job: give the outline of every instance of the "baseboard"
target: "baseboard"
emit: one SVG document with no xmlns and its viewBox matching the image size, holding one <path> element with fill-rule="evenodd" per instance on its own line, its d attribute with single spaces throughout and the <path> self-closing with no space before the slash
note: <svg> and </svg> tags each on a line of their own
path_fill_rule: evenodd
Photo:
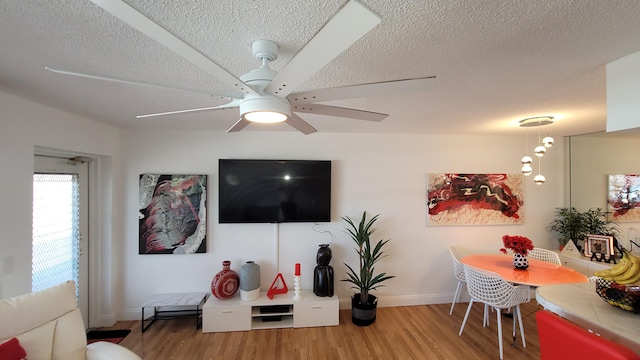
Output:
<svg viewBox="0 0 640 360">
<path fill-rule="evenodd" d="M 98 327 L 108 327 L 112 326 L 120 319 L 115 316 L 114 314 L 110 315 L 101 315 L 98 320 L 99 323 L 96 325 L 91 324 L 91 328 Z"/>
</svg>

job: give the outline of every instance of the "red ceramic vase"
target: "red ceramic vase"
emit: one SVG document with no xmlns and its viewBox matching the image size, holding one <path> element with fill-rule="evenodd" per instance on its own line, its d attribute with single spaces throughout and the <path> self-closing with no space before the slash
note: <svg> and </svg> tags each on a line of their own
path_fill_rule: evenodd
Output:
<svg viewBox="0 0 640 360">
<path fill-rule="evenodd" d="M 223 269 L 214 276 L 212 280 L 211 287 L 211 291 L 214 296 L 219 299 L 228 299 L 234 296 L 238 289 L 239 285 L 239 277 L 236 271 L 230 269 L 231 262 L 227 260 L 222 262 Z"/>
</svg>

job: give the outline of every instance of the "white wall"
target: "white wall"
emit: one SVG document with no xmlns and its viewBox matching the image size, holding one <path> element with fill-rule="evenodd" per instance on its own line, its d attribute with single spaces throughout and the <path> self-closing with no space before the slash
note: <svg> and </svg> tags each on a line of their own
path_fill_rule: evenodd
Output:
<svg viewBox="0 0 640 360">
<path fill-rule="evenodd" d="M 139 319 L 141 303 L 157 292 L 208 291 L 212 277 L 221 269 L 221 261 L 229 259 L 236 271 L 245 260 L 254 260 L 262 266 L 262 287 L 268 287 L 279 269 L 292 289 L 294 263 L 302 263 L 303 287 L 311 289 L 317 244 L 331 242 L 330 234 L 314 231 L 313 224 L 255 224 L 249 225 L 217 224 L 217 158 L 261 158 L 328 159 L 333 161 L 333 221 L 316 226 L 319 231 L 329 230 L 334 236 L 332 265 L 336 274 L 336 291 L 345 307 L 352 292 L 348 283 L 337 281 L 344 277 L 344 262 L 354 264 L 356 260 L 351 242 L 344 233 L 343 215 L 358 217 L 363 210 L 381 214 L 377 235 L 392 239 L 387 248 L 388 256 L 378 268 L 396 276 L 377 292 L 381 306 L 450 302 L 455 286 L 447 245 L 456 244 L 468 245 L 478 251 L 495 252 L 501 247 L 501 236 L 508 233 L 530 236 L 536 246 L 556 248 L 558 243 L 546 229 L 556 207 L 563 206 L 563 144 L 560 138 L 544 160 L 543 167 L 548 182 L 538 187 L 527 177 L 525 183 L 526 221 L 525 225 L 428 227 L 426 221 L 426 174 L 432 172 L 496 172 L 519 173 L 524 137 L 432 135 L 333 134 L 319 133 L 307 136 L 294 132 L 286 133 L 246 131 L 234 134 L 203 131 L 160 131 L 116 129 L 0 92 L 0 177 L 1 183 L 0 222 L 3 232 L 0 242 L 0 260 L 12 258 L 15 266 L 9 274 L 0 271 L 0 298 L 30 291 L 31 187 L 34 147 L 39 146 L 95 155 L 101 165 L 98 199 L 102 205 L 97 222 L 109 220 L 98 231 L 99 242 L 97 262 L 101 273 L 98 295 L 93 300 L 99 302 L 98 322 L 106 326 L 115 319 Z M 209 175 L 207 254 L 189 255 L 138 255 L 138 178 L 141 173 L 196 173 Z M 277 243 L 279 264 L 273 264 Z"/>
<path fill-rule="evenodd" d="M 607 84 L 606 88 L 607 100 L 607 121 L 606 128 L 607 132 L 612 132 L 622 130 L 632 129 L 640 127 L 640 119 L 638 116 L 640 109 L 640 104 L 637 100 L 637 95 L 640 90 L 640 52 L 626 56 L 611 62 L 606 65 L 606 78 Z"/>
<path fill-rule="evenodd" d="M 119 219 L 112 219 L 112 191 L 113 167 L 117 165 L 119 135 L 118 129 L 8 94 L 0 91 L 0 170 L 0 228 L 2 232 L 0 239 L 0 299 L 31 292 L 32 185 L 35 152 L 62 153 L 88 156 L 97 159 L 89 166 L 98 186 L 90 192 L 92 200 L 101 202 L 102 206 L 91 213 L 91 242 L 101 251 L 93 251 L 91 259 L 95 266 L 90 291 L 101 295 L 92 299 L 94 323 L 101 317 L 113 318 L 114 310 L 112 289 L 117 288 L 111 276 L 119 271 L 118 256 L 112 259 L 110 251 L 119 252 L 119 244 L 111 244 L 111 228 L 119 226 Z"/>
<path fill-rule="evenodd" d="M 306 136 L 297 133 L 245 132 L 230 134 L 215 132 L 124 130 L 122 134 L 123 181 L 125 202 L 124 227 L 126 250 L 123 255 L 126 268 L 124 317 L 135 319 L 139 316 L 139 304 L 155 292 L 207 290 L 214 274 L 219 271 L 223 260 L 231 260 L 233 269 L 238 270 L 245 261 L 253 260 L 261 265 L 263 291 L 270 285 L 279 270 L 292 288 L 294 263 L 302 263 L 303 288 L 312 288 L 317 245 L 331 241 L 331 235 L 315 232 L 312 224 L 257 224 L 245 225 L 217 223 L 217 159 L 222 158 L 322 159 L 333 160 L 332 222 L 318 225 L 316 230 L 329 230 L 334 236 L 332 265 L 336 273 L 336 290 L 345 308 L 352 293 L 348 283 L 337 281 L 344 277 L 344 262 L 356 264 L 352 243 L 343 231 L 345 224 L 339 216 L 359 217 L 364 209 L 373 214 L 382 213 L 377 227 L 379 237 L 392 239 L 387 248 L 388 256 L 377 269 L 398 276 L 377 291 L 382 306 L 448 302 L 455 288 L 447 245 L 466 244 L 480 251 L 497 252 L 501 245 L 501 236 L 506 233 L 529 235 L 537 246 L 557 248 L 558 244 L 545 229 L 555 208 L 563 205 L 562 140 L 550 151 L 544 162 L 548 182 L 541 186 L 535 185 L 531 178 L 526 178 L 526 225 L 428 227 L 426 220 L 426 177 L 428 172 L 520 172 L 523 137 L 503 137 L 355 134 L 332 134 L 318 133 Z M 192 173 L 209 175 L 208 224 L 208 253 L 193 255 L 137 255 L 137 226 L 138 177 L 143 173 Z M 274 252 L 279 243 L 279 264 L 274 264 Z"/>
</svg>

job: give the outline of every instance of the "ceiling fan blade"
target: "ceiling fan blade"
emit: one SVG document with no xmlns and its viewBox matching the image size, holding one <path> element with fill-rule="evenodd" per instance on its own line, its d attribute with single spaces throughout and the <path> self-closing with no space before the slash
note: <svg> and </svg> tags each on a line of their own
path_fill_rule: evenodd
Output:
<svg viewBox="0 0 640 360">
<path fill-rule="evenodd" d="M 306 135 L 308 135 L 317 132 L 317 129 L 316 129 L 297 115 L 292 113 L 290 117 L 286 122 L 289 125 Z"/>
<path fill-rule="evenodd" d="M 186 43 L 127 4 L 121 1 L 111 0 L 90 0 L 90 1 L 124 22 L 171 50 L 175 53 L 203 69 L 235 90 L 241 90 L 245 93 L 249 93 L 258 96 L 260 95 L 246 84 L 210 59 Z"/>
<path fill-rule="evenodd" d="M 341 87 L 313 90 L 291 94 L 288 98 L 292 104 L 297 104 L 311 103 L 354 98 L 361 98 L 415 92 L 421 92 L 431 90 L 435 84 L 435 76 L 430 77 L 399 80 Z"/>
<path fill-rule="evenodd" d="M 250 121 L 240 118 L 232 127 L 227 130 L 227 133 L 232 132 L 237 132 L 243 129 L 248 125 L 250 124 Z"/>
<path fill-rule="evenodd" d="M 187 92 L 196 93 L 230 99 L 235 98 L 228 93 L 222 94 L 213 94 L 213 93 L 200 90 L 175 86 L 170 86 L 162 84 L 149 82 L 134 81 L 110 77 L 105 77 L 97 75 L 75 72 L 47 67 L 44 68 L 47 70 L 59 74 L 79 77 L 91 79 L 125 84 L 130 85 L 143 86 L 163 89 L 176 90 Z"/>
<path fill-rule="evenodd" d="M 218 106 L 210 107 L 196 108 L 180 110 L 166 112 L 147 114 L 141 115 L 137 115 L 136 118 L 144 118 L 160 116 L 179 114 L 195 112 L 203 111 L 216 110 L 222 110 L 227 109 L 234 108 L 238 107 L 237 103 L 231 101 L 231 103 Z"/>
<path fill-rule="evenodd" d="M 265 89 L 265 92 L 281 97 L 285 97 L 292 92 L 301 84 L 361 38 L 382 21 L 380 17 L 358 2 L 351 0 L 340 9 L 333 18 L 328 21 L 325 25 L 291 60 L 278 74 Z"/>
<path fill-rule="evenodd" d="M 367 111 L 355 109 L 345 108 L 327 105 L 313 104 L 302 104 L 299 106 L 293 106 L 292 111 L 298 112 L 333 116 L 347 118 L 370 121 L 379 122 L 388 117 L 388 114 Z"/>
</svg>

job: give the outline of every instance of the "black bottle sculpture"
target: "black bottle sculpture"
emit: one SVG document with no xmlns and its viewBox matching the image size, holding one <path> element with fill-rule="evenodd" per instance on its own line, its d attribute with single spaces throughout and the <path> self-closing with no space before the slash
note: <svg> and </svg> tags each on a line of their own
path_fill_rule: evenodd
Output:
<svg viewBox="0 0 640 360">
<path fill-rule="evenodd" d="M 316 296 L 323 297 L 332 297 L 334 293 L 334 275 L 333 268 L 328 264 L 333 256 L 328 244 L 322 244 L 318 250 L 316 259 L 317 265 L 314 269 L 314 292 Z"/>
</svg>

